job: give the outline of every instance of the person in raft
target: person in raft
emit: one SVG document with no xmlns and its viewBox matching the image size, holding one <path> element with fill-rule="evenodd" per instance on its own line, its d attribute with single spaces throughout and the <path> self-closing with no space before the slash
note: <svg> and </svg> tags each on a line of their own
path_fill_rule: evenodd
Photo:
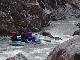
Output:
<svg viewBox="0 0 80 60">
<path fill-rule="evenodd" d="M 21 35 L 21 39 L 17 39 L 17 33 L 15 32 L 11 32 L 11 40 L 14 41 L 19 41 L 28 43 L 32 43 L 35 42 L 35 37 L 32 36 L 32 31 L 27 31 L 29 32 L 22 32 Z"/>
<path fill-rule="evenodd" d="M 33 43 L 35 42 L 35 37 L 32 36 L 32 31 L 28 31 L 27 34 L 27 42 L 32 44 Z"/>
<path fill-rule="evenodd" d="M 12 41 L 16 41 L 17 39 L 17 33 L 15 32 L 11 32 L 11 39 Z"/>
</svg>

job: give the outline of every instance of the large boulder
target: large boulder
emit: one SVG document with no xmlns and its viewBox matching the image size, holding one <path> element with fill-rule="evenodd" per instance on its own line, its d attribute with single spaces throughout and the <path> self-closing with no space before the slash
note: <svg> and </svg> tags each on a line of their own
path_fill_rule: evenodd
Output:
<svg viewBox="0 0 80 60">
<path fill-rule="evenodd" d="M 80 36 L 73 36 L 75 37 L 65 42 L 53 49 L 53 50 L 49 55 L 47 59 L 48 60 L 80 60 Z"/>
<path fill-rule="evenodd" d="M 23 54 L 19 53 L 16 55 L 17 56 L 7 58 L 6 60 L 28 60 Z"/>
</svg>

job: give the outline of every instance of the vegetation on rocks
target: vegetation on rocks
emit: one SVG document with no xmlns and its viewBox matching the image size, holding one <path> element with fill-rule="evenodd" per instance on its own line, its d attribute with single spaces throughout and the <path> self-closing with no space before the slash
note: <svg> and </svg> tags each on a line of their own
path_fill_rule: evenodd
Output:
<svg viewBox="0 0 80 60">
<path fill-rule="evenodd" d="M 46 26 L 47 25 L 49 21 L 47 17 L 48 17 L 48 14 L 47 14 L 43 12 L 43 8 L 38 4 L 40 3 L 36 1 L 38 0 L 29 0 L 31 1 L 27 0 L 0 0 L 0 34 L 4 35 L 4 32 L 6 35 L 8 31 L 9 34 L 9 32 L 14 31 L 24 31 L 30 29 L 33 31 L 39 31 L 41 27 Z"/>
<path fill-rule="evenodd" d="M 48 21 L 52 20 L 53 21 L 62 20 L 66 19 L 66 15 L 68 10 L 66 10 L 67 8 L 67 4 L 73 6 L 71 7 L 70 8 L 74 7 L 72 8 L 77 8 L 78 11 L 79 9 L 79 4 L 78 0 L 77 1 L 75 0 L 70 0 L 72 1 L 66 0 L 0 0 L 0 35 L 4 35 L 4 33 L 7 34 L 12 31 L 20 31 L 18 32 L 23 31 L 30 29 L 33 31 L 40 31 L 42 27 L 49 25 L 51 23 Z M 77 16 L 75 17 L 79 17 L 79 13 L 77 14 L 76 12 Z M 73 15 L 75 15 L 74 13 Z"/>
</svg>

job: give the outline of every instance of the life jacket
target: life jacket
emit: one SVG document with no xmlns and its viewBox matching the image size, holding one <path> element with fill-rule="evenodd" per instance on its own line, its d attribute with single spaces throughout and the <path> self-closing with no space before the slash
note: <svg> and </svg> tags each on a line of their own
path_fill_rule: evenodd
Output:
<svg viewBox="0 0 80 60">
<path fill-rule="evenodd" d="M 15 32 L 11 32 L 11 37 L 15 39 L 16 37 L 17 39 L 17 33 Z"/>
<path fill-rule="evenodd" d="M 32 32 L 27 32 L 27 36 L 30 37 L 32 37 Z"/>
</svg>

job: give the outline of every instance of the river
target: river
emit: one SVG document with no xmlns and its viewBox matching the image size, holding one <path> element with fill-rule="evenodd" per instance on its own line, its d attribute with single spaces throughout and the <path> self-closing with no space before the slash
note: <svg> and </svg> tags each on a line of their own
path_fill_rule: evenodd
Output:
<svg viewBox="0 0 80 60">
<path fill-rule="evenodd" d="M 51 42 L 50 43 L 46 43 L 46 42 L 43 44 L 29 45 L 25 44 L 25 46 L 13 46 L 9 45 L 10 39 L 9 37 L 4 37 L 0 39 L 0 60 L 5 60 L 6 58 L 15 56 L 17 53 L 21 53 L 29 59 L 27 60 L 45 60 L 49 54 L 50 52 L 51 51 L 52 51 L 54 47 L 61 43 L 70 39 L 73 37 L 72 35 L 74 32 L 75 31 L 79 29 L 75 24 L 78 24 L 76 23 L 80 22 L 80 20 L 75 18 L 71 19 L 66 20 L 68 19 L 56 21 L 51 21 L 51 22 L 50 26 L 43 28 L 43 30 L 50 32 L 52 36 L 53 35 L 55 37 L 59 37 L 63 39 L 61 40 L 57 40 L 51 39 Z"/>
</svg>

